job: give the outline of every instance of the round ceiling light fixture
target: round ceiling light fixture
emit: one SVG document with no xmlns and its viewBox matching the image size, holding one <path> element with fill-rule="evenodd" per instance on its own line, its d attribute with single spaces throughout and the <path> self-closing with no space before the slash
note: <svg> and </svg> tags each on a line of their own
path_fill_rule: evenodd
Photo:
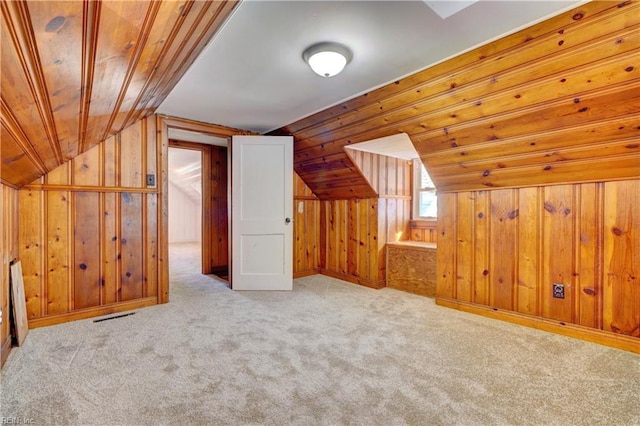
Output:
<svg viewBox="0 0 640 426">
<path fill-rule="evenodd" d="M 352 59 L 352 51 L 347 47 L 338 43 L 328 42 L 322 42 L 311 46 L 303 52 L 303 58 L 309 65 L 314 72 L 323 77 L 331 77 L 336 75 L 341 72 L 344 68 Z"/>
</svg>

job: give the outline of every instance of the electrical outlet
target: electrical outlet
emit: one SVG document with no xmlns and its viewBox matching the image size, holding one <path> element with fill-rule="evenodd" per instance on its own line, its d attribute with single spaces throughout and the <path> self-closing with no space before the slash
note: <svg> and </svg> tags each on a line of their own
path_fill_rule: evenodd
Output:
<svg viewBox="0 0 640 426">
<path fill-rule="evenodd" d="M 564 284 L 558 283 L 553 283 L 553 297 L 555 298 L 559 298 L 564 299 L 565 297 L 565 288 Z"/>
<path fill-rule="evenodd" d="M 155 186 L 155 175 L 153 174 L 147 174 L 146 176 L 146 180 L 147 186 Z"/>
</svg>

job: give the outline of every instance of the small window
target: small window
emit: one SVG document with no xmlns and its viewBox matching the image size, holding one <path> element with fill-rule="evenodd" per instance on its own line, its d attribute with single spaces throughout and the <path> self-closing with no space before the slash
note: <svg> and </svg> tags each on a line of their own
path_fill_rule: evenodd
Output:
<svg viewBox="0 0 640 426">
<path fill-rule="evenodd" d="M 413 219 L 428 219 L 435 220 L 437 216 L 437 193 L 435 187 L 420 159 L 414 159 L 414 187 L 413 196 L 414 200 L 413 215 Z"/>
</svg>

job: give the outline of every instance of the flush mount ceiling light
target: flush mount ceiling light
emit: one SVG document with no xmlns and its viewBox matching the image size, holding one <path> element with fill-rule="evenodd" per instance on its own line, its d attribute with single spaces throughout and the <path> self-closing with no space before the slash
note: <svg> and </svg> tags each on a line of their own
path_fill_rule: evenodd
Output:
<svg viewBox="0 0 640 426">
<path fill-rule="evenodd" d="M 323 77 L 331 77 L 341 72 L 344 68 L 352 59 L 352 53 L 350 49 L 343 45 L 331 42 L 323 42 L 311 46 L 303 52 L 303 58 L 309 65 L 314 72 Z"/>
</svg>

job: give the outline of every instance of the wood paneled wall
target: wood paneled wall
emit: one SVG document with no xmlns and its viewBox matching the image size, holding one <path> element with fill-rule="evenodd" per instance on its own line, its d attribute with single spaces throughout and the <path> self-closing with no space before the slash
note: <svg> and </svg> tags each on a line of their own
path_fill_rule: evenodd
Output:
<svg viewBox="0 0 640 426">
<path fill-rule="evenodd" d="M 366 179 L 368 184 L 379 194 L 377 198 L 333 200 L 321 200 L 320 205 L 320 267 L 322 273 L 352 282 L 376 288 L 384 287 L 386 278 L 386 261 L 385 244 L 389 241 L 407 240 L 409 236 L 409 224 L 411 208 L 411 163 L 406 160 L 359 151 L 350 150 L 347 155 Z"/>
<path fill-rule="evenodd" d="M 433 220 L 412 220 L 410 224 L 410 238 L 412 241 L 423 242 L 437 243 L 437 221 Z"/>
<path fill-rule="evenodd" d="M 145 179 L 148 174 L 155 175 L 157 184 L 162 173 L 160 139 L 156 137 L 156 117 L 152 116 L 137 122 L 93 148 L 59 167 L 19 191 L 19 256 L 22 261 L 29 322 L 30 327 L 50 324 L 158 303 L 162 298 L 159 292 L 159 271 L 166 267 L 159 255 L 160 240 L 161 206 L 160 185 L 148 186 Z"/>
<path fill-rule="evenodd" d="M 1 1 L 1 61 L 2 65 L 1 94 L 2 181 L 21 186 L 48 172 L 151 113 L 156 109 L 238 4 L 236 0 L 221 1 Z"/>
<path fill-rule="evenodd" d="M 439 194 L 438 281 L 437 293 L 439 300 L 464 302 L 551 320 L 561 325 L 572 324 L 626 336 L 640 338 L 640 215 L 640 180 L 634 180 L 532 187 L 486 191 L 468 191 Z M 565 299 L 553 298 L 553 283 L 565 284 Z M 635 344 L 640 352 L 640 339 Z"/>
<path fill-rule="evenodd" d="M 315 274 L 318 272 L 319 264 L 320 201 L 298 175 L 294 171 L 294 225 L 293 270 L 294 278 Z"/>
<path fill-rule="evenodd" d="M 278 132 L 294 135 L 296 142 L 296 169 L 314 191 L 327 177 L 326 164 L 334 174 L 356 178 L 356 172 L 338 162 L 344 161 L 344 148 L 351 144 L 404 132 L 408 134 L 439 191 L 463 191 L 504 187 L 518 187 L 562 183 L 629 179 L 640 175 L 640 129 L 637 125 L 637 116 L 640 111 L 640 1 L 613 2 L 595 1 L 580 5 L 570 11 L 426 69 L 422 71 L 283 127 Z M 329 192 L 320 198 L 333 196 Z"/>
<path fill-rule="evenodd" d="M 375 288 L 385 287 L 384 244 L 385 232 L 380 229 L 380 213 L 385 211 L 380 208 L 377 197 L 366 199 L 336 200 L 323 200 L 320 204 L 320 267 L 322 273 L 337 278 Z"/>
<path fill-rule="evenodd" d="M 409 232 L 409 224 L 411 216 L 412 184 L 412 162 L 404 159 L 354 150 L 347 149 L 346 152 L 378 195 L 378 205 L 380 210 L 381 228 L 383 241 L 401 241 L 410 239 Z"/>
<path fill-rule="evenodd" d="M 10 310 L 9 298 L 10 293 L 9 282 L 9 267 L 12 260 L 18 258 L 18 219 L 19 215 L 18 204 L 18 191 L 10 187 L 0 184 L 0 252 L 2 265 L 0 269 L 0 305 L 2 309 L 2 324 L 0 328 L 0 335 L 1 357 L 0 365 L 4 364 L 11 347 L 10 322 L 9 320 L 11 315 Z"/>
<path fill-rule="evenodd" d="M 411 198 L 412 168 L 412 161 L 404 159 L 357 150 L 345 148 L 345 151 L 354 164 L 367 180 L 378 196 L 382 197 Z"/>
<path fill-rule="evenodd" d="M 229 218 L 228 195 L 228 160 L 226 147 L 211 146 L 209 152 L 210 166 L 208 166 L 210 187 L 205 196 L 209 198 L 208 209 L 209 215 L 203 219 L 210 225 L 207 227 L 203 227 L 205 232 L 210 236 L 209 253 L 202 253 L 208 257 L 209 261 L 208 265 L 211 271 L 221 271 L 228 270 L 229 266 Z"/>
</svg>

